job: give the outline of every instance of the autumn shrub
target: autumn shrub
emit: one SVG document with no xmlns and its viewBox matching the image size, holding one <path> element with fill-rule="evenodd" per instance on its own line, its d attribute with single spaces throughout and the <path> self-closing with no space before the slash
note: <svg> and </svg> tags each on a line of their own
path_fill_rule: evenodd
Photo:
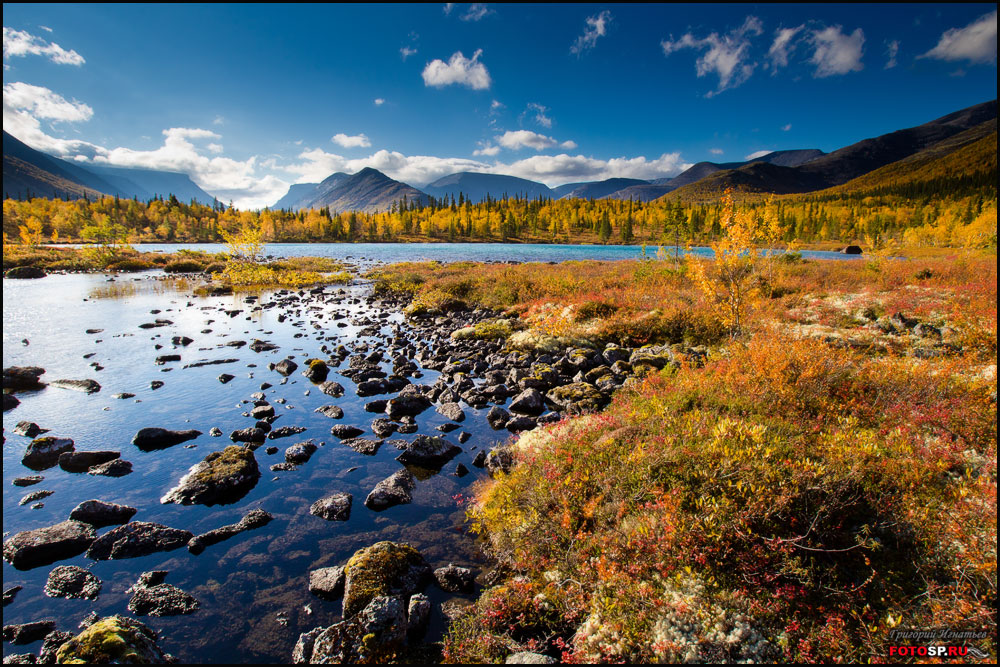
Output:
<svg viewBox="0 0 1000 667">
<path fill-rule="evenodd" d="M 194 273 L 204 271 L 205 265 L 200 262 L 192 260 L 177 260 L 166 264 L 163 269 L 167 273 Z"/>
<path fill-rule="evenodd" d="M 545 625 L 526 635 L 519 623 L 491 624 L 492 597 L 484 596 L 446 642 L 446 655 L 452 662 L 494 659 L 529 645 L 569 662 L 666 661 L 752 661 L 845 662 L 887 659 L 892 628 L 947 626 L 957 630 L 984 630 L 996 636 L 996 381 L 975 358 L 958 357 L 925 365 L 905 358 L 874 358 L 810 341 L 775 335 L 729 346 L 728 352 L 705 366 L 652 375 L 636 389 L 619 392 L 607 412 L 536 430 L 515 443 L 515 468 L 479 485 L 468 515 L 494 557 L 540 591 L 555 582 L 564 594 L 559 612 L 567 626 Z M 995 644 L 984 645 L 995 660 Z"/>
<path fill-rule="evenodd" d="M 133 257 L 120 260 L 111 264 L 106 267 L 108 271 L 119 272 L 135 272 L 144 271 L 153 268 L 153 264 L 143 259 Z"/>
</svg>

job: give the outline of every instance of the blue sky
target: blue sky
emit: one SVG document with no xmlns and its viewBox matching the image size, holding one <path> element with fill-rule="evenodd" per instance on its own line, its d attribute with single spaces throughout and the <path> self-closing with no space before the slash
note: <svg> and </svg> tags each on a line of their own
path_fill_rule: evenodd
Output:
<svg viewBox="0 0 1000 667">
<path fill-rule="evenodd" d="M 915 125 L 996 96 L 997 4 L 787 5 L 441 5 L 94 5 L 4 4 L 4 129 L 35 148 L 76 161 L 185 171 L 208 192 L 246 208 L 272 204 L 295 182 L 315 182 L 332 173 L 372 166 L 418 187 L 450 173 L 465 170 L 512 174 L 553 185 L 619 176 L 641 178 L 672 176 L 697 161 L 739 161 L 763 151 L 802 148 L 830 151 L 864 138 Z"/>
</svg>

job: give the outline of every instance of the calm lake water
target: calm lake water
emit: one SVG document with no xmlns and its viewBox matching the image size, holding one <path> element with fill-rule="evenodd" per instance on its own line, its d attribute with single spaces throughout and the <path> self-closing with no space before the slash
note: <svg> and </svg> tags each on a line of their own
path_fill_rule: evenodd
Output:
<svg viewBox="0 0 1000 667">
<path fill-rule="evenodd" d="M 198 597 L 202 608 L 190 616 L 140 619 L 162 634 L 161 647 L 185 662 L 287 662 L 299 633 L 337 621 L 342 605 L 310 596 L 307 587 L 309 570 L 342 564 L 358 549 L 381 540 L 406 541 L 419 548 L 434 568 L 453 563 L 480 569 L 484 566 L 473 539 L 465 533 L 463 509 L 454 500 L 484 473 L 470 464 L 478 452 L 508 438 L 488 428 L 484 411 L 468 408 L 462 428 L 472 434 L 461 455 L 440 473 L 419 481 L 413 503 L 375 513 L 361 503 L 375 484 L 400 468 L 391 445 L 370 458 L 341 445 L 328 431 L 335 422 L 359 426 L 370 438 L 372 418 L 350 379 L 331 373 L 348 390 L 341 400 L 324 395 L 299 373 L 306 358 L 327 356 L 319 348 L 366 342 L 356 318 L 377 314 L 364 303 L 367 285 L 345 287 L 353 302 L 260 310 L 241 296 L 193 297 L 189 285 L 153 272 L 140 275 L 52 275 L 41 280 L 3 280 L 3 366 L 44 366 L 43 380 L 94 378 L 103 388 L 92 396 L 56 387 L 19 395 L 22 405 L 3 414 L 4 536 L 61 522 L 82 500 L 99 499 L 137 507 L 135 518 L 201 533 L 237 521 L 251 509 L 262 508 L 276 517 L 268 526 L 238 535 L 195 556 L 183 549 L 136 559 L 93 562 L 83 556 L 22 572 L 3 562 L 3 587 L 24 586 L 13 603 L 4 608 L 4 624 L 54 619 L 60 630 L 74 631 L 88 612 L 129 614 L 127 590 L 145 570 L 169 570 L 166 581 Z M 247 402 L 264 381 L 275 385 L 264 393 L 281 417 L 274 426 L 303 426 L 306 433 L 265 443 L 280 447 L 277 455 L 255 452 L 263 475 L 254 489 L 235 504 L 216 507 L 163 505 L 158 501 L 191 466 L 229 444 L 228 432 L 253 425 Z M 634 259 L 642 256 L 640 246 L 596 246 L 447 244 L 269 244 L 266 252 L 277 257 L 320 255 L 366 267 L 382 262 L 426 260 L 521 261 L 553 262 L 574 259 Z M 68 473 L 57 467 L 44 471 L 44 482 L 27 488 L 12 487 L 13 478 L 35 473 L 19 462 L 30 439 L 12 433 L 18 421 L 35 421 L 53 436 L 73 438 L 77 450 L 117 450 L 135 471 L 121 479 Z M 41 590 L 52 567 L 71 564 L 88 568 L 104 582 L 96 602 L 46 597 Z M 135 432 L 146 426 L 201 430 L 203 435 L 187 444 L 152 452 L 141 452 L 130 443 Z M 334 492 L 351 492 L 355 501 L 349 522 L 329 522 L 307 513 L 311 503 Z M 291 472 L 270 472 L 288 445 L 310 438 L 323 445 L 308 463 Z M 279 350 L 264 353 L 224 346 L 227 341 L 256 339 L 277 343 Z M 432 408 L 417 417 L 418 433 L 433 434 L 446 420 Z M 291 355 L 301 367 L 285 381 L 266 365 Z M 190 249 L 224 251 L 220 244 L 139 246 L 148 252 Z M 17 504 L 27 492 L 53 490 L 40 510 Z M 336 421 L 314 412 L 318 406 L 341 405 L 346 416 Z M 183 363 L 235 357 L 233 364 L 184 369 Z M 3 655 L 39 650 L 40 642 L 25 646 L 3 645 Z M 445 623 L 436 611 L 428 640 L 440 638 Z M 431 586 L 427 592 L 437 604 L 455 596 Z M 155 357 L 179 352 L 182 361 L 156 366 Z M 138 327 L 159 317 L 173 324 L 152 330 Z M 463 478 L 449 474 L 460 461 L 474 472 Z M 171 337 L 187 335 L 195 342 L 175 349 Z M 839 253 L 802 253 L 808 257 L 845 259 Z M 347 327 L 334 326 L 333 313 L 347 314 Z M 382 331 L 387 334 L 402 316 L 392 313 Z M 432 384 L 438 373 L 426 370 L 419 383 Z M 226 385 L 216 379 L 221 372 L 237 376 Z M 224 431 L 221 439 L 207 435 L 212 426 Z M 113 399 L 118 392 L 135 393 L 133 399 Z M 153 391 L 152 379 L 166 383 Z"/>
</svg>

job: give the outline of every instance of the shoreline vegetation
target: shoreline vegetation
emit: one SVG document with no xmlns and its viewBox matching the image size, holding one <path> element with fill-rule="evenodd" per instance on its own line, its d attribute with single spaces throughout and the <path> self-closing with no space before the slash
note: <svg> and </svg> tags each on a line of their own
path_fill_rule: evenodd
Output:
<svg viewBox="0 0 1000 667">
<path fill-rule="evenodd" d="M 831 211 L 811 203 L 739 202 L 729 193 L 709 208 L 639 205 L 644 213 L 679 210 L 676 228 L 641 223 L 631 202 L 594 203 L 599 233 L 613 211 L 620 215 L 611 233 L 641 242 L 648 231 L 712 246 L 714 258 L 653 254 L 643 261 L 567 261 L 559 264 L 401 263 L 369 270 L 374 295 L 404 306 L 404 315 L 432 326 L 450 313 L 486 309 L 498 316 L 449 333 L 452 340 L 504 340 L 508 351 L 527 350 L 579 371 L 580 387 L 598 372 L 628 376 L 605 409 L 588 409 L 510 438 L 489 452 L 489 472 L 464 499 L 469 527 L 496 566 L 478 600 L 452 622 L 443 642 L 443 659 L 455 663 L 501 662 L 515 655 L 566 662 L 889 662 L 892 630 L 935 627 L 987 634 L 976 646 L 996 659 L 996 277 L 996 203 L 972 197 L 908 208 L 849 200 L 869 213 L 838 224 L 834 238 L 866 238 L 860 262 L 813 262 L 796 253 L 760 255 L 758 250 L 798 240 L 828 241 L 820 231 L 799 234 L 811 214 L 833 229 Z M 19 223 L 20 245 L 4 244 L 4 266 L 107 270 L 144 266 L 209 273 L 221 287 L 296 285 L 351 279 L 341 264 L 316 258 L 264 262 L 264 242 L 275 239 L 258 217 L 221 209 L 211 219 L 228 252 L 143 255 L 130 248 L 124 225 L 102 218 L 85 249 L 40 248 L 52 218 Z M 52 211 L 112 207 L 103 202 L 54 204 Z M 532 202 L 513 200 L 508 206 L 531 210 Z M 684 231 L 702 214 L 696 234 Z"/>
</svg>

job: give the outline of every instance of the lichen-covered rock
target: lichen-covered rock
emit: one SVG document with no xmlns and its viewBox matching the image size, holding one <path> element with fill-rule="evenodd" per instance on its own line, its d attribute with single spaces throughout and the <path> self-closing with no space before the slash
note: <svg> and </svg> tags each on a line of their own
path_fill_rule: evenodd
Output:
<svg viewBox="0 0 1000 667">
<path fill-rule="evenodd" d="M 420 641 L 426 633 L 429 623 L 432 608 L 430 600 L 425 594 L 418 593 L 411 596 L 408 604 L 407 619 L 407 639 L 412 644 Z"/>
<path fill-rule="evenodd" d="M 529 388 L 523 391 L 514 398 L 509 407 L 511 412 L 524 415 L 535 416 L 540 415 L 545 409 L 545 403 L 544 396 L 537 389 Z"/>
<path fill-rule="evenodd" d="M 637 371 L 643 367 L 659 370 L 662 369 L 671 363 L 673 359 L 670 349 L 666 347 L 654 347 L 650 348 L 641 348 L 634 351 L 630 357 L 629 362 L 633 369 Z"/>
<path fill-rule="evenodd" d="M 51 468 L 58 464 L 59 456 L 64 453 L 73 451 L 75 447 L 74 440 L 67 438 L 59 438 L 47 436 L 30 441 L 22 458 L 22 464 L 33 470 L 39 471 Z"/>
<path fill-rule="evenodd" d="M 331 434 L 336 437 L 343 439 L 347 439 L 354 438 L 363 434 L 364 430 L 355 426 L 344 424 L 335 424 L 331 429 Z"/>
<path fill-rule="evenodd" d="M 303 372 L 304 375 L 314 383 L 320 383 L 326 380 L 329 372 L 329 367 L 323 360 L 317 359 L 309 359 L 307 362 L 307 368 Z"/>
<path fill-rule="evenodd" d="M 148 427 L 139 430 L 133 438 L 132 443 L 142 451 L 152 451 L 167 448 L 198 437 L 202 435 L 200 431 L 192 429 L 188 430 L 173 430 L 156 427 Z"/>
<path fill-rule="evenodd" d="M 64 631 L 54 630 L 45 636 L 38 655 L 37 663 L 42 664 L 56 664 L 58 650 L 62 645 L 73 637 L 73 633 Z"/>
<path fill-rule="evenodd" d="M 150 522 L 131 522 L 114 529 L 94 540 L 87 552 L 87 557 L 97 560 L 121 559 L 139 557 L 163 551 L 170 551 L 185 546 L 193 536 L 191 532 L 181 529 L 176 529 Z"/>
<path fill-rule="evenodd" d="M 314 595 L 322 599 L 331 600 L 339 599 L 343 594 L 345 579 L 345 568 L 342 566 L 335 566 L 313 570 L 309 574 L 309 592 Z"/>
<path fill-rule="evenodd" d="M 284 457 L 286 462 L 296 465 L 306 463 L 317 450 L 317 446 L 311 441 L 304 441 L 290 446 L 285 450 Z"/>
<path fill-rule="evenodd" d="M 260 477 L 260 473 L 254 453 L 250 449 L 233 445 L 221 451 L 211 453 L 201 462 L 192 467 L 173 489 L 161 498 L 161 503 L 198 504 L 211 505 L 231 503 L 240 499 L 255 486 Z"/>
<path fill-rule="evenodd" d="M 229 438 L 234 442 L 263 443 L 266 439 L 267 433 L 262 428 L 256 427 L 249 427 L 232 431 Z"/>
<path fill-rule="evenodd" d="M 385 412 L 390 419 L 399 419 L 405 416 L 415 416 L 423 412 L 430 407 L 432 403 L 427 397 L 422 394 L 416 393 L 410 393 L 406 394 L 401 394 L 395 398 L 389 399 L 386 405 Z"/>
<path fill-rule="evenodd" d="M 514 451 L 512 447 L 508 446 L 499 446 L 494 448 L 487 453 L 483 462 L 484 465 L 491 475 L 495 475 L 499 473 L 508 473 L 512 468 L 514 464 Z"/>
<path fill-rule="evenodd" d="M 563 348 L 557 338 L 547 334 L 530 330 L 525 330 L 511 335 L 507 340 L 507 346 L 513 350 L 534 351 L 550 354 L 554 354 Z"/>
<path fill-rule="evenodd" d="M 430 577 L 431 569 L 420 553 L 410 545 L 384 541 L 359 550 L 352 556 L 345 568 L 344 617 L 349 618 L 362 611 L 375 597 L 407 595 L 420 591 Z"/>
<path fill-rule="evenodd" d="M 102 588 L 102 582 L 97 576 L 82 567 L 74 566 L 58 566 L 50 572 L 44 588 L 45 594 L 50 597 L 58 597 L 74 599 L 83 599 L 92 600 L 97 598 Z"/>
<path fill-rule="evenodd" d="M 247 513 L 239 522 L 221 527 L 194 537 L 189 540 L 187 545 L 189 552 L 196 555 L 202 553 L 206 547 L 228 539 L 242 532 L 265 526 L 274 518 L 271 514 L 261 509 L 254 509 Z"/>
<path fill-rule="evenodd" d="M 349 438 L 341 441 L 341 444 L 346 446 L 359 453 L 370 456 L 374 456 L 378 451 L 384 441 L 380 439 L 376 440 L 361 438 Z"/>
<path fill-rule="evenodd" d="M 113 525 L 119 525 L 127 523 L 136 514 L 137 509 L 128 506 L 96 500 L 88 500 L 77 505 L 70 513 L 69 518 L 89 524 L 97 528 Z"/>
<path fill-rule="evenodd" d="M 290 426 L 284 426 L 274 429 L 268 433 L 267 438 L 272 440 L 300 434 L 306 431 L 307 427 L 288 425 Z"/>
<path fill-rule="evenodd" d="M 600 410 L 606 402 L 604 395 L 594 386 L 585 382 L 575 382 L 550 390 L 547 394 L 547 398 L 553 403 L 561 407 L 564 412 L 571 414 L 580 414 Z"/>
<path fill-rule="evenodd" d="M 415 487 L 415 477 L 407 470 L 403 469 L 378 483 L 365 499 L 365 506 L 375 511 L 381 511 L 393 506 L 401 504 L 409 504 L 412 500 L 412 492 Z"/>
<path fill-rule="evenodd" d="M 396 460 L 404 464 L 411 464 L 426 468 L 439 469 L 463 450 L 459 447 L 438 436 L 417 435 L 413 442 L 408 444 Z"/>
<path fill-rule="evenodd" d="M 309 512 L 313 515 L 331 521 L 346 521 L 349 519 L 351 510 L 353 497 L 350 493 L 334 493 L 315 502 L 311 505 Z"/>
<path fill-rule="evenodd" d="M 173 658 L 162 651 L 156 643 L 157 636 L 150 628 L 132 618 L 116 615 L 98 620 L 60 647 L 57 654 L 57 659 L 60 664 L 73 663 L 106 664 L 116 663 L 151 664 L 163 664 L 172 662 Z"/>
<path fill-rule="evenodd" d="M 200 603 L 197 599 L 184 591 L 174 586 L 163 582 L 168 572 L 160 570 L 142 573 L 137 583 L 126 592 L 133 594 L 126 608 L 138 615 L 146 615 L 159 617 L 190 614 L 198 610 Z"/>
<path fill-rule="evenodd" d="M 437 412 L 454 422 L 463 422 L 466 416 L 460 405 L 456 402 L 447 402 L 437 407 Z"/>
<path fill-rule="evenodd" d="M 494 406 L 487 413 L 486 418 L 491 427 L 496 430 L 499 430 L 505 427 L 510 418 L 510 413 L 506 410 L 498 406 Z"/>
<path fill-rule="evenodd" d="M 318 412 L 331 419 L 341 419 L 344 415 L 343 409 L 335 405 L 327 405 L 315 409 L 314 412 Z"/>
<path fill-rule="evenodd" d="M 54 525 L 18 533 L 3 543 L 3 557 L 17 569 L 25 570 L 73 557 L 85 551 L 95 541 L 96 533 L 93 526 L 75 520 L 67 520 Z"/>
<path fill-rule="evenodd" d="M 344 387 L 340 384 L 334 381 L 326 381 L 319 384 L 319 389 L 325 394 L 337 398 L 342 397 L 345 392 Z"/>
<path fill-rule="evenodd" d="M 461 592 L 471 592 L 474 587 L 474 579 L 475 575 L 471 569 L 456 566 L 450 563 L 449 566 L 435 569 L 433 573 L 438 584 L 443 590 L 454 593 Z"/>
<path fill-rule="evenodd" d="M 521 651 L 523 652 L 514 653 L 508 656 L 505 661 L 505 664 L 556 664 L 557 660 L 549 656 L 542 654 L 533 652 Z"/>
</svg>

